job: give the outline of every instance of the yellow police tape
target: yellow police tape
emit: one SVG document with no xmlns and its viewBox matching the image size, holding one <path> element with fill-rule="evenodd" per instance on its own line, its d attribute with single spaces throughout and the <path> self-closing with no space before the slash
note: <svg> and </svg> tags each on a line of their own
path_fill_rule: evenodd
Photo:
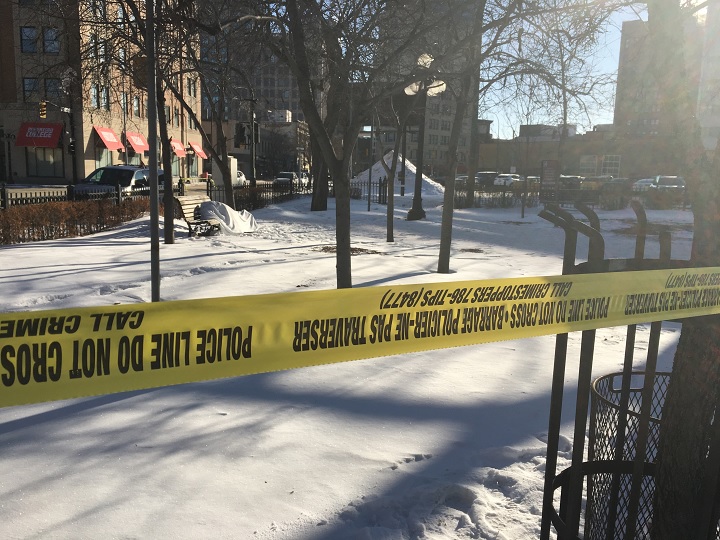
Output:
<svg viewBox="0 0 720 540">
<path fill-rule="evenodd" d="M 469 281 L 276 294 L 0 314 L 0 407 L 118 392 L 382 356 L 637 323 L 720 313 L 720 267 Z"/>
</svg>

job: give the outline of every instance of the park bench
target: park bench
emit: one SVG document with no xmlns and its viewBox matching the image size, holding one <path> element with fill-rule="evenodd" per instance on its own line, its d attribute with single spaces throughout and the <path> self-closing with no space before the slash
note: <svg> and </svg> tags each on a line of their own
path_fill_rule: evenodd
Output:
<svg viewBox="0 0 720 540">
<path fill-rule="evenodd" d="M 190 195 L 176 196 L 177 206 L 188 227 L 189 231 L 188 236 L 200 235 L 205 236 L 211 236 L 220 232 L 220 221 L 216 219 L 204 219 L 200 217 L 199 210 L 200 204 L 211 200 L 208 196 L 198 194 Z"/>
</svg>

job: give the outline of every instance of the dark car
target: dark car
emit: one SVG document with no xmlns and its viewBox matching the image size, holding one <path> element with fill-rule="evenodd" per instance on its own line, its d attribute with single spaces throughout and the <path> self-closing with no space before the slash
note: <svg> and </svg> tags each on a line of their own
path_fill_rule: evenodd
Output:
<svg viewBox="0 0 720 540">
<path fill-rule="evenodd" d="M 274 185 L 283 186 L 289 186 L 296 185 L 298 181 L 298 176 L 296 172 L 282 171 L 284 172 L 279 172 L 273 181 Z"/>
<path fill-rule="evenodd" d="M 494 186 L 494 181 L 499 173 L 495 171 L 483 171 L 481 172 L 477 172 L 475 176 L 475 184 L 477 189 L 484 188 L 488 188 Z"/>
<path fill-rule="evenodd" d="M 98 168 L 94 171 L 81 183 L 74 186 L 74 192 L 76 196 L 103 193 L 116 193 L 119 188 L 122 193 L 127 195 L 131 194 L 134 189 L 145 188 L 149 188 L 149 179 L 150 173 L 149 169 L 143 167 L 128 165 L 117 165 Z M 159 186 L 163 187 L 164 181 L 164 174 L 162 170 L 158 170 L 158 178 Z"/>
</svg>

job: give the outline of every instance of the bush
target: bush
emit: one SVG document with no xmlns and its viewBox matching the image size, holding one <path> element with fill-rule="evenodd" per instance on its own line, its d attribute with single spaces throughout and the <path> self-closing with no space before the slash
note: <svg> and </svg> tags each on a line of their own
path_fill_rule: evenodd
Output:
<svg viewBox="0 0 720 540">
<path fill-rule="evenodd" d="M 54 202 L 30 205 L 13 206 L 0 211 L 0 244 L 6 245 L 27 242 L 81 236 L 108 229 L 142 216 L 149 212 L 149 198 L 138 198 L 128 199 L 117 205 L 112 199 Z"/>
</svg>

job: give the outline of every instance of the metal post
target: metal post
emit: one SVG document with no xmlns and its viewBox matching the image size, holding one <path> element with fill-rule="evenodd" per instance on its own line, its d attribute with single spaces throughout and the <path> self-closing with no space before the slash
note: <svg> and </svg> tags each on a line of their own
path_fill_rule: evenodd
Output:
<svg viewBox="0 0 720 540">
<path fill-rule="evenodd" d="M 148 141 L 150 154 L 149 159 L 150 185 L 150 212 L 151 222 L 150 226 L 151 244 L 151 298 L 154 303 L 160 300 L 159 235 L 158 161 L 157 152 L 157 95 L 155 65 L 155 38 L 154 5 L 153 0 L 148 0 L 146 4 L 146 33 L 145 37 L 148 62 L 147 82 L 148 102 Z"/>
<path fill-rule="evenodd" d="M 561 423 L 568 339 L 568 333 L 563 333 L 556 336 L 549 420 L 546 463 L 545 470 L 542 515 L 540 540 L 550 540 L 551 517 L 553 513 L 553 485 L 557 472 L 557 460 Z M 562 228 L 565 233 L 564 253 L 562 275 L 571 274 L 574 268 L 577 245 L 577 231 L 573 228 L 574 216 L 554 205 L 548 205 L 547 209 L 540 211 L 539 216 Z"/>
<path fill-rule="evenodd" d="M 77 147 L 75 133 L 75 128 L 74 113 L 75 107 L 71 107 L 64 110 L 68 115 L 69 119 L 70 135 L 70 142 L 73 146 L 74 151 L 70 154 L 71 158 L 73 181 L 73 185 L 77 184 L 78 180 L 77 167 L 77 157 L 76 155 L 78 150 Z"/>
<path fill-rule="evenodd" d="M 423 171 L 424 145 L 427 98 L 427 89 L 423 88 L 420 101 L 422 109 L 421 118 L 419 125 L 418 138 L 418 156 L 416 162 L 416 170 L 414 188 L 414 194 L 411 208 L 407 216 L 407 220 L 417 220 L 426 218 L 426 214 L 422 206 L 422 200 L 421 195 Z"/>
<path fill-rule="evenodd" d="M 404 124 L 403 129 L 402 138 L 402 160 L 401 169 L 399 173 L 400 189 L 400 195 L 404 197 L 405 193 L 406 163 L 406 148 L 407 128 Z"/>
<path fill-rule="evenodd" d="M 370 211 L 371 201 L 371 190 L 372 172 L 374 156 L 374 146 L 373 142 L 374 124 L 374 120 L 371 122 L 370 137 L 369 163 L 370 162 L 368 173 L 368 181 L 367 210 Z"/>
<path fill-rule="evenodd" d="M 251 154 L 250 175 L 251 176 L 250 181 L 251 186 L 256 186 L 256 151 L 255 128 L 256 123 L 255 106 L 255 99 L 253 94 L 250 101 L 251 105 L 251 135 L 250 150 Z M 259 125 L 258 127 L 258 139 L 259 137 Z"/>
<path fill-rule="evenodd" d="M 571 538 L 577 537 L 579 530 L 579 522 L 582 497 L 583 474 L 582 469 L 584 454 L 586 429 L 592 379 L 592 367 L 596 329 L 582 331 L 577 393 L 576 400 L 576 413 L 573 440 L 572 461 L 568 486 L 568 496 L 565 511 L 567 530 Z M 599 231 L 577 220 L 574 224 L 579 233 L 583 234 L 589 238 L 588 270 L 593 273 L 599 271 L 599 266 L 604 258 L 604 240 Z"/>
</svg>

